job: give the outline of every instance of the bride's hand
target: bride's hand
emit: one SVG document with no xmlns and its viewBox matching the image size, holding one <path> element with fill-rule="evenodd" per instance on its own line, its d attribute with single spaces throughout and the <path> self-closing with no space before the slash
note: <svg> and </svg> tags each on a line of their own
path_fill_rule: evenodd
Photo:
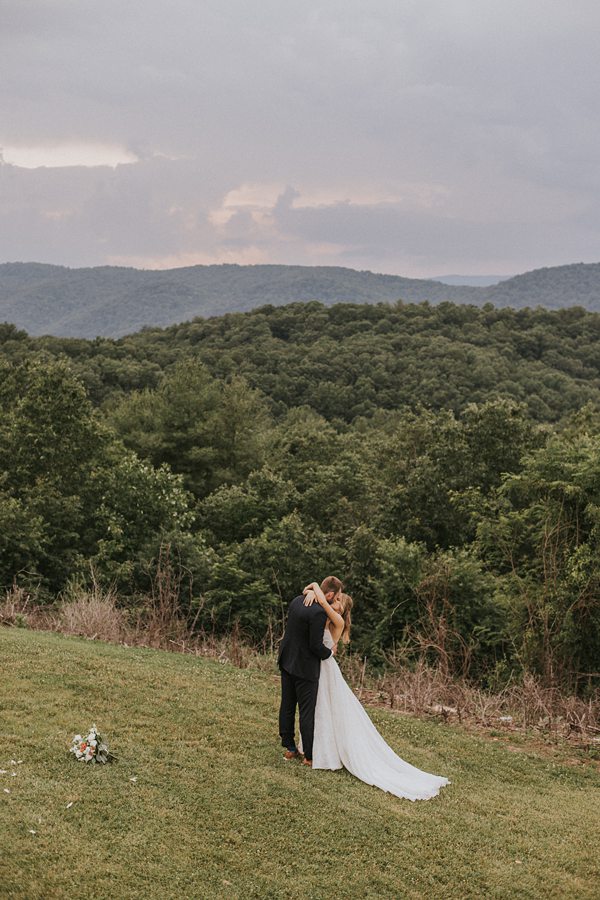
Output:
<svg viewBox="0 0 600 900">
<path fill-rule="evenodd" d="M 304 606 L 310 607 L 317 599 L 317 598 L 313 590 L 309 587 L 304 590 L 305 597 L 304 602 Z"/>
<path fill-rule="evenodd" d="M 304 605 L 311 606 L 316 601 L 323 608 L 327 611 L 328 603 L 318 583 L 313 582 L 304 589 L 305 598 Z M 310 602 L 306 602 L 308 597 L 310 597 Z"/>
<path fill-rule="evenodd" d="M 314 591 L 316 584 L 315 582 L 310 582 L 303 590 L 303 594 L 305 595 L 310 591 Z"/>
<path fill-rule="evenodd" d="M 310 590 L 306 597 L 310 597 L 310 603 L 305 598 L 305 605 L 309 606 L 316 602 L 324 609 L 327 610 L 328 606 L 328 602 L 322 593 L 320 594 Z"/>
</svg>

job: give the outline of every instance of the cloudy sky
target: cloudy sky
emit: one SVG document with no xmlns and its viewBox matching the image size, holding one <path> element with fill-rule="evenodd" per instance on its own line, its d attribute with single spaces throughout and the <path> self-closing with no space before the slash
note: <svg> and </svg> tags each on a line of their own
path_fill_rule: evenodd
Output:
<svg viewBox="0 0 600 900">
<path fill-rule="evenodd" d="M 445 274 L 511 274 L 542 266 L 600 260 L 600 56 L 598 49 L 600 6 L 593 0 L 259 0 L 0 0 L 0 261 L 32 260 L 73 266 L 111 264 L 156 268 L 218 262 L 336 265 L 414 276 Z"/>
</svg>

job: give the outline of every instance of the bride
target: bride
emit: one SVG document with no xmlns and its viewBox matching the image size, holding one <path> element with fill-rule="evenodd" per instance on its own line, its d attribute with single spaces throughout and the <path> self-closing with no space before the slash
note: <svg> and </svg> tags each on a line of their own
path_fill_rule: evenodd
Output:
<svg viewBox="0 0 600 900">
<path fill-rule="evenodd" d="M 321 662 L 320 674 L 316 705 L 312 767 L 316 769 L 339 769 L 344 767 L 359 779 L 394 795 L 414 801 L 428 799 L 437 795 L 441 787 L 450 783 L 447 778 L 426 773 L 409 764 L 396 755 L 380 735 L 363 707 L 346 682 L 333 655 Z M 338 641 L 349 642 L 352 600 L 347 594 L 338 594 L 330 605 L 317 582 L 313 582 L 304 589 L 306 607 L 317 601 L 328 616 L 322 643 L 334 651 Z"/>
</svg>

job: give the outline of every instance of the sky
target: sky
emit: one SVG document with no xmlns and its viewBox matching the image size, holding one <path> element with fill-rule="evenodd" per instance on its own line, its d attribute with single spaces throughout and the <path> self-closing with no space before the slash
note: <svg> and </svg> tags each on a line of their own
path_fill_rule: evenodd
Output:
<svg viewBox="0 0 600 900">
<path fill-rule="evenodd" d="M 600 7 L 596 0 L 260 0 L 0 0 L 0 261 L 36 261 L 72 266 L 119 265 L 161 269 L 208 263 L 338 265 L 421 278 L 449 273 L 509 275 L 545 266 L 600 261 L 600 55 L 597 51 Z"/>
</svg>

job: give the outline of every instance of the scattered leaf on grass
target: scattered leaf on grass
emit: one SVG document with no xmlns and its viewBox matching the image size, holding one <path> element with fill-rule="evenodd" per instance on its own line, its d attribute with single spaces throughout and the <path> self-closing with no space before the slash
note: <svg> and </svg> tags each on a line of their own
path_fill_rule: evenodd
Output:
<svg viewBox="0 0 600 900">
<path fill-rule="evenodd" d="M 38 833 L 35 830 L 31 829 L 29 829 L 29 833 L 33 835 L 35 835 Z"/>
<path fill-rule="evenodd" d="M 68 809 L 73 806 L 73 800 L 66 805 L 66 809 Z"/>
<path fill-rule="evenodd" d="M 9 794 L 10 794 L 10 790 L 6 788 L 4 788 L 4 793 Z"/>
<path fill-rule="evenodd" d="M 137 777 L 133 776 L 135 777 L 130 777 L 130 782 L 136 783 L 137 781 Z"/>
</svg>

